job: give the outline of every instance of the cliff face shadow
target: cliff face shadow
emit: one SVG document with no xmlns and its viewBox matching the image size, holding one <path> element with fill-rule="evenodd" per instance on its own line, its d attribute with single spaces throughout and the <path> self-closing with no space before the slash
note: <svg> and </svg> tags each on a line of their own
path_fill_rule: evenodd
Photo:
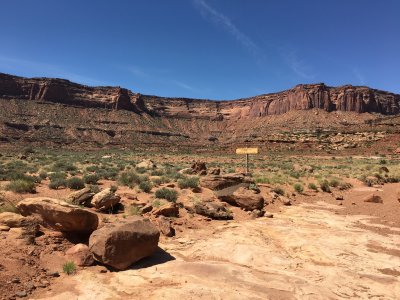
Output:
<svg viewBox="0 0 400 300">
<path fill-rule="evenodd" d="M 176 258 L 171 255 L 167 252 L 159 247 L 158 248 L 154 254 L 149 257 L 143 259 L 139 261 L 130 267 L 131 270 L 134 270 L 146 268 L 165 263 L 169 261 L 175 260 Z"/>
</svg>

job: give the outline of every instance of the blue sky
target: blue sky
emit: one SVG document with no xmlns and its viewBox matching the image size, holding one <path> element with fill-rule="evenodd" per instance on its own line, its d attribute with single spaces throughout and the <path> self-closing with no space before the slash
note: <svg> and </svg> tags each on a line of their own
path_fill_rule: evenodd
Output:
<svg viewBox="0 0 400 300">
<path fill-rule="evenodd" d="M 300 83 L 324 82 L 329 85 L 366 85 L 400 94 L 400 1 L 394 0 L 295 0 L 194 0 L 98 1 L 6 0 L 0 2 L 0 72 L 32 77 L 58 77 L 89 85 L 117 85 L 145 94 L 213 99 L 233 99 L 283 90 Z"/>
</svg>

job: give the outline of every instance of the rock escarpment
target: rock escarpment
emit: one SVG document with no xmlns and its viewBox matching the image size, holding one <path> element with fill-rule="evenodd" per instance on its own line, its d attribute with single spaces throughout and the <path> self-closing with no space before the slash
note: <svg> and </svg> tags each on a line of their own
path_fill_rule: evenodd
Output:
<svg viewBox="0 0 400 300">
<path fill-rule="evenodd" d="M 128 110 L 140 113 L 145 112 L 155 116 L 164 117 L 193 118 L 216 120 L 249 117 L 259 117 L 283 114 L 293 110 L 305 110 L 317 108 L 329 111 L 348 111 L 360 113 L 368 112 L 388 115 L 400 113 L 400 95 L 361 86 L 353 86 L 349 85 L 338 87 L 329 87 L 322 83 L 316 84 L 301 84 L 289 90 L 242 99 L 226 101 L 220 101 L 180 98 L 171 98 L 143 95 L 118 87 L 91 87 L 78 84 L 62 79 L 38 78 L 24 78 L 0 73 L 0 98 L 7 99 L 18 99 L 53 102 L 78 106 Z"/>
<path fill-rule="evenodd" d="M 382 132 L 388 128 L 397 132 L 400 122 L 400 95 L 363 87 L 348 86 L 330 87 L 323 84 L 299 85 L 290 90 L 238 100 L 220 101 L 180 98 L 169 98 L 138 94 L 119 87 L 89 87 L 61 79 L 37 78 L 25 78 L 0 73 L 0 144 L 12 145 L 19 144 L 36 144 L 43 147 L 59 145 L 82 148 L 123 146 L 136 147 L 169 147 L 178 150 L 195 147 L 199 151 L 211 147 L 224 145 L 232 149 L 232 145 L 253 142 L 261 145 L 266 144 L 284 143 L 288 145 L 300 141 L 308 142 L 305 136 L 299 137 L 296 132 L 304 130 L 310 133 L 317 131 L 315 139 L 319 143 L 322 130 L 333 132 L 350 133 L 367 131 Z M 292 132 L 293 136 L 287 135 Z"/>
</svg>

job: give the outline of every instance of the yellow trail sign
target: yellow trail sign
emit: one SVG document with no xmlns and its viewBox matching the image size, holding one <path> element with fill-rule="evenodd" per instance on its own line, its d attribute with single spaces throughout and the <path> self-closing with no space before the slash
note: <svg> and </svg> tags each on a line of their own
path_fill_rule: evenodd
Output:
<svg viewBox="0 0 400 300">
<path fill-rule="evenodd" d="M 237 148 L 236 150 L 236 154 L 245 154 L 246 156 L 246 173 L 249 174 L 249 154 L 258 154 L 258 148 Z"/>
<path fill-rule="evenodd" d="M 258 154 L 258 148 L 237 148 L 236 150 L 236 154 Z"/>
</svg>

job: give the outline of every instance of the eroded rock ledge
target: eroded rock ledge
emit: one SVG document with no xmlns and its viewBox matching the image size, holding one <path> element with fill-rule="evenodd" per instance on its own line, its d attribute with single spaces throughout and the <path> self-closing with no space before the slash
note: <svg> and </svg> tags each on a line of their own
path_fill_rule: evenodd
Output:
<svg viewBox="0 0 400 300">
<path fill-rule="evenodd" d="M 366 87 L 349 85 L 338 87 L 329 87 L 322 83 L 316 84 L 301 84 L 291 89 L 276 93 L 262 95 L 238 100 L 222 101 L 206 100 L 183 98 L 169 98 L 137 94 L 120 87 L 91 87 L 75 83 L 62 79 L 40 78 L 26 78 L 0 73 L 0 99 L 17 99 L 60 103 L 68 105 L 114 109 L 120 109 L 164 117 L 191 118 L 204 119 L 220 121 L 227 119 L 250 118 L 282 114 L 294 110 L 305 110 L 317 108 L 329 111 L 348 111 L 360 113 L 368 112 L 389 115 L 400 113 L 400 95 Z"/>
</svg>

